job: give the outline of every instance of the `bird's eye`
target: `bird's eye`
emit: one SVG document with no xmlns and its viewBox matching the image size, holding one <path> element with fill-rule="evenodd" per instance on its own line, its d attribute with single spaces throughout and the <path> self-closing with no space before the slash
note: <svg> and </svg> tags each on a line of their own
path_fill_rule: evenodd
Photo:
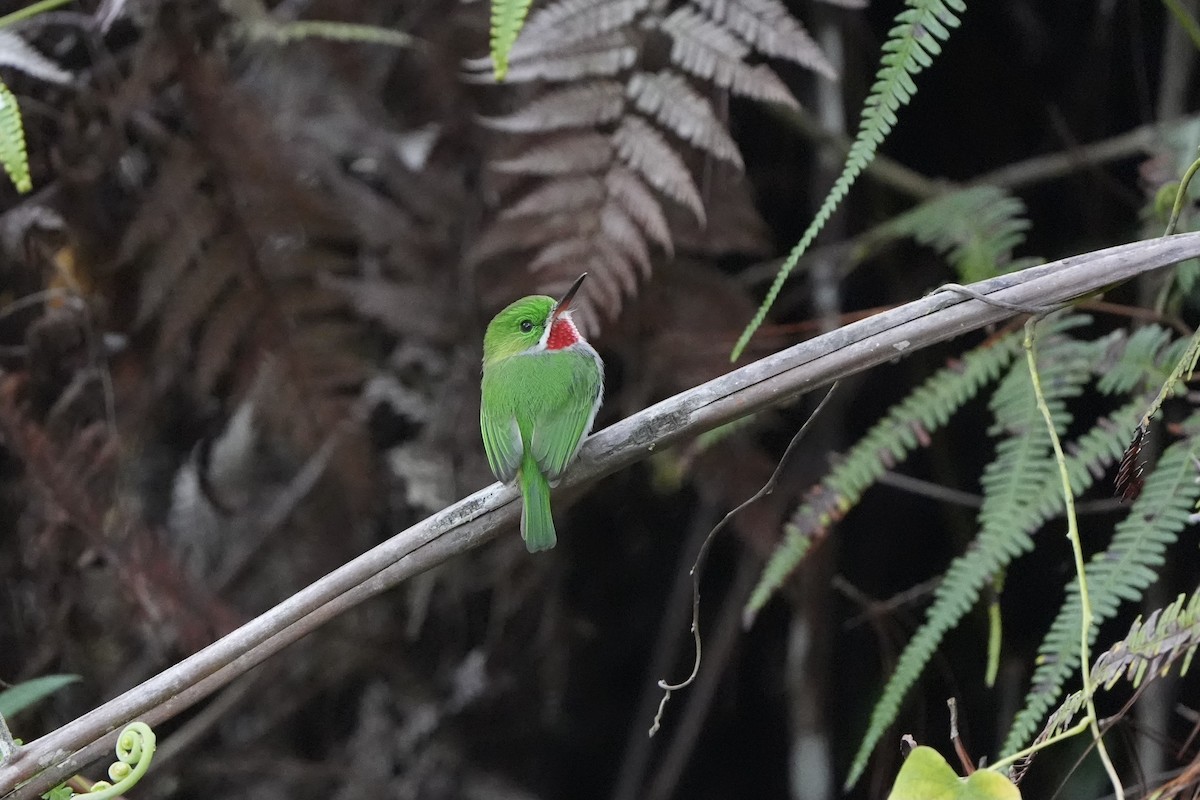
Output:
<svg viewBox="0 0 1200 800">
<path fill-rule="evenodd" d="M 519 325 L 520 330 L 524 333 L 528 333 L 532 331 L 533 327 L 533 324 L 530 320 L 526 319 L 520 322 Z"/>
</svg>

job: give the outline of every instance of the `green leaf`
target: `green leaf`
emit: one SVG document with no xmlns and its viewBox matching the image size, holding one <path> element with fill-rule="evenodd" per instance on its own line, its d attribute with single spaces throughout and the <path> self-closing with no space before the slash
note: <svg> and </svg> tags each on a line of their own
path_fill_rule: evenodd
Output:
<svg viewBox="0 0 1200 800">
<path fill-rule="evenodd" d="M 358 44 L 375 44 L 401 48 L 411 47 L 415 40 L 405 32 L 379 26 L 324 20 L 304 20 L 280 23 L 268 18 L 244 22 L 240 30 L 250 39 L 270 41 L 281 44 L 315 38 Z"/>
<path fill-rule="evenodd" d="M 995 380 L 1012 361 L 1020 346 L 1020 335 L 1011 334 L 996 341 L 979 346 L 965 354 L 957 364 L 941 369 L 898 404 L 849 450 L 795 513 L 785 528 L 783 540 L 771 557 L 744 611 L 744 619 L 750 621 L 774 594 L 802 560 L 814 535 L 826 530 L 848 513 L 886 470 L 902 462 L 984 387 Z"/>
<path fill-rule="evenodd" d="M 491 28 L 490 32 L 491 52 L 494 65 L 494 73 L 497 81 L 502 81 L 507 74 L 509 55 L 523 26 L 532 0 L 492 0 L 491 11 Z"/>
<path fill-rule="evenodd" d="M 26 193 L 32 189 L 32 182 L 28 163 L 24 131 L 19 107 L 15 97 L 7 86 L 0 79 L 0 161 L 11 180 L 19 192 Z"/>
<path fill-rule="evenodd" d="M 852 144 L 841 174 L 832 187 L 812 221 L 781 267 L 761 306 L 734 346 L 730 361 L 736 360 L 765 319 L 789 274 L 829 219 L 860 174 L 874 158 L 878 148 L 897 122 L 896 112 L 910 101 L 917 89 L 912 77 L 928 66 L 941 49 L 938 41 L 947 39 L 951 29 L 959 25 L 958 13 L 964 12 L 966 6 L 964 0 L 906 0 L 906 7 L 898 16 L 882 49 L 881 65 L 864 106 L 858 132 Z"/>
<path fill-rule="evenodd" d="M 1089 641 L 1094 641 L 1100 624 L 1116 615 L 1123 602 L 1139 599 L 1157 577 L 1157 571 L 1165 562 L 1167 549 L 1188 524 L 1191 509 L 1200 495 L 1200 485 L 1196 482 L 1194 459 L 1200 456 L 1200 414 L 1194 414 L 1184 425 L 1189 437 L 1170 445 L 1164 452 L 1127 516 L 1119 523 L 1107 548 L 1091 556 L 1086 571 L 1094 620 Z M 1001 750 L 1003 756 L 1021 750 L 1041 725 L 1062 691 L 1064 682 L 1076 672 L 1079 662 L 1079 634 L 1082 616 L 1077 580 L 1066 588 L 1066 598 L 1039 649 L 1038 661 L 1024 705 L 1014 720 Z"/>
<path fill-rule="evenodd" d="M 1028 370 L 1019 364 L 1011 369 L 990 399 L 995 421 L 990 433 L 1005 436 L 996 447 L 996 458 L 986 467 L 981 480 L 985 493 L 979 516 L 980 532 L 961 556 L 954 559 L 936 590 L 924 623 L 909 640 L 873 710 L 867 730 L 853 762 L 845 786 L 852 786 L 862 774 L 871 752 L 898 715 L 904 697 L 918 678 L 947 631 L 955 627 L 976 603 L 983 588 L 1016 557 L 1033 549 L 1033 532 L 1062 504 L 1061 491 L 1053 479 L 1057 467 L 1050 452 L 1050 442 L 1035 400 Z M 1065 329 L 1087 321 L 1083 316 L 1059 317 L 1056 333 L 1048 338 L 1038 355 L 1039 370 L 1047 390 L 1047 401 L 1059 431 L 1067 430 L 1072 420 L 1066 402 L 1081 392 L 1103 343 L 1078 342 L 1063 335 Z M 1073 487 L 1078 480 L 1085 485 L 1095 477 L 1077 465 L 1081 458 L 1091 463 L 1096 455 L 1083 448 L 1069 459 Z M 1119 450 L 1121 433 L 1096 440 L 1101 454 Z"/>
<path fill-rule="evenodd" d="M 1024 241 L 1029 224 L 1022 201 L 997 186 L 980 185 L 935 197 L 877 227 L 865 237 L 864 254 L 891 240 L 906 237 L 933 248 L 946 257 L 962 282 L 971 283 L 1028 266 L 1031 260 L 1013 260 L 1012 249 Z"/>
<path fill-rule="evenodd" d="M 48 675 L 26 681 L 0 692 L 0 715 L 7 717 L 15 714 L 29 707 L 67 685 L 81 680 L 79 675 Z"/>
<path fill-rule="evenodd" d="M 1145 679 L 1153 680 L 1169 674 L 1176 661 L 1183 661 L 1178 674 L 1184 674 L 1195 652 L 1200 646 L 1200 589 L 1189 597 L 1182 594 L 1170 605 L 1154 611 L 1144 618 L 1139 615 L 1127 634 L 1094 660 L 1091 670 L 1092 693 L 1111 690 L 1123 675 L 1136 687 L 1142 686 Z M 1088 696 L 1082 689 L 1068 697 L 1046 721 L 1041 738 L 1067 729 L 1086 702 Z"/>
<path fill-rule="evenodd" d="M 940 754 L 931 747 L 921 746 L 912 751 L 901 768 L 887 800 L 1020 800 L 1020 793 L 1014 784 L 1001 774 L 988 770 L 979 770 L 964 779 L 959 777 Z"/>
</svg>

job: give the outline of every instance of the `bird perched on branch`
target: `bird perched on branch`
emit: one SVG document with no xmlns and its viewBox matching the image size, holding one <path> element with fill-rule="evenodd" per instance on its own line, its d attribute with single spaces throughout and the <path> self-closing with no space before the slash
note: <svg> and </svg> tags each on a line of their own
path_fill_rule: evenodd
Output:
<svg viewBox="0 0 1200 800">
<path fill-rule="evenodd" d="M 553 548 L 557 541 L 550 504 L 550 490 L 575 457 L 595 418 L 603 397 L 603 361 L 581 334 L 571 318 L 571 305 L 587 273 L 583 273 L 559 300 L 543 295 L 528 296 L 515 301 L 495 316 L 485 332 L 480 422 L 484 446 L 492 473 L 503 483 L 518 483 L 522 496 L 521 532 L 529 553 Z"/>
</svg>

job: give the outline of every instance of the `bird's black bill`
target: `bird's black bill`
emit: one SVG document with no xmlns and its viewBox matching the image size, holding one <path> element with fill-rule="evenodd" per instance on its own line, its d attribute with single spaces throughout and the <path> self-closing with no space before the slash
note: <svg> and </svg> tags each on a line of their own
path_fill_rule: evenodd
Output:
<svg viewBox="0 0 1200 800">
<path fill-rule="evenodd" d="M 588 274 L 584 271 L 575 281 L 558 302 L 554 309 L 553 316 L 557 317 L 560 314 L 568 310 L 573 299 Z"/>
</svg>

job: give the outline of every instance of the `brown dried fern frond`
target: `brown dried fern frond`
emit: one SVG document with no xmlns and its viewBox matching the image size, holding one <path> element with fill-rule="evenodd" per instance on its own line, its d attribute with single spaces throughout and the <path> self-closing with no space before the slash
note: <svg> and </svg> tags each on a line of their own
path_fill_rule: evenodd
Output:
<svg viewBox="0 0 1200 800">
<path fill-rule="evenodd" d="M 559 181 L 543 183 L 501 212 L 501 218 L 513 218 L 544 214 L 550 211 L 559 213 L 593 209 L 603 203 L 606 193 L 606 188 L 603 181 L 589 174 L 564 178 Z"/>
<path fill-rule="evenodd" d="M 619 119 L 624 109 L 625 86 L 621 82 L 600 80 L 549 92 L 537 98 L 517 111 L 507 115 L 481 119 L 482 124 L 491 129 L 511 133 L 537 133 L 576 128 L 599 126 Z"/>
<path fill-rule="evenodd" d="M 628 93 L 637 109 L 650 117 L 685 141 L 721 160 L 731 163 L 740 169 L 744 166 L 740 151 L 726 128 L 718 119 L 709 101 L 693 89 L 689 82 L 677 73 L 665 70 L 655 73 L 635 73 L 628 83 Z"/>
<path fill-rule="evenodd" d="M 530 18 L 514 50 L 520 52 L 519 48 L 526 47 L 537 41 L 551 41 L 562 42 L 577 41 L 627 26 L 642 12 L 646 11 L 651 5 L 650 0 L 561 0 L 541 9 Z"/>
<path fill-rule="evenodd" d="M 92 398 L 91 406 L 103 407 L 101 383 L 87 378 L 88 371 L 107 366 L 79 363 L 65 352 L 30 347 L 29 369 L 6 374 L 0 382 L 0 438 L 11 456 L 20 460 L 27 490 L 16 533 L 29 540 L 22 544 L 30 568 L 57 572 L 55 564 L 65 558 L 74 561 L 63 581 L 78 581 L 81 561 L 95 563 L 90 572 L 103 571 L 107 576 L 92 593 L 81 596 L 63 592 L 60 585 L 45 599 L 46 607 L 57 609 L 57 613 L 87 616 L 95 605 L 119 604 L 122 619 L 131 615 L 153 627 L 160 643 L 182 652 L 193 652 L 236 625 L 237 616 L 201 585 L 166 559 L 158 535 L 134 512 L 138 505 L 120 478 L 123 445 L 106 419 L 87 409 L 88 403 L 54 401 L 47 411 L 36 389 L 40 372 L 66 370 L 76 376 L 68 382 L 63 397 L 80 385 Z M 62 314 L 49 313 L 34 324 L 63 325 Z M 67 354 L 66 363 L 48 363 Z"/>
<path fill-rule="evenodd" d="M 798 103 L 782 81 L 770 68 L 760 64 L 751 66 L 745 60 L 752 50 L 751 46 L 741 41 L 717 22 L 701 15 L 688 6 L 682 6 L 665 19 L 659 27 L 672 38 L 671 61 L 693 76 L 709 81 L 735 94 L 758 100 L 773 102 L 790 107 L 798 107 Z"/>
<path fill-rule="evenodd" d="M 749 178 L 732 164 L 710 161 L 704 165 L 701 193 L 705 199 L 706 221 L 702 226 L 690 212 L 674 204 L 667 204 L 664 209 L 677 252 L 699 258 L 735 255 L 760 260 L 770 257 L 772 250 L 770 231 L 755 206 L 754 196 Z"/>
<path fill-rule="evenodd" d="M 581 301 L 590 320 L 614 319 L 651 273 L 656 252 L 672 258 L 681 233 L 708 255 L 720 254 L 731 237 L 695 235 L 710 218 L 706 183 L 716 164 L 742 171 L 743 157 L 709 94 L 726 92 L 794 107 L 798 101 L 769 65 L 752 61 L 756 56 L 789 60 L 831 79 L 835 72 L 811 38 L 779 0 L 689 0 L 681 4 L 653 3 L 648 0 L 558 0 L 533 13 L 512 50 L 508 83 L 544 82 L 525 105 L 507 113 L 482 119 L 483 126 L 510 136 L 502 154 L 488 160 L 487 169 L 508 179 L 499 189 L 504 202 L 467 257 L 470 266 L 523 259 L 528 270 L 508 270 L 509 275 L 524 273 L 502 296 L 537 289 L 548 292 L 586 268 L 594 277 Z M 490 81 L 490 60 L 467 61 L 468 80 Z M 751 224 L 738 245 L 753 244 L 762 226 Z M 688 219 L 680 228 L 680 208 Z"/>
<path fill-rule="evenodd" d="M 763 55 L 789 60 L 813 70 L 830 79 L 836 79 L 837 72 L 805 29 L 789 12 L 780 0 L 692 0 L 693 4 L 699 7 L 715 22 L 721 24 Z"/>
<path fill-rule="evenodd" d="M 522 52 L 510 62 L 510 68 L 506 80 L 515 82 L 536 80 L 559 81 L 570 81 L 588 77 L 604 77 L 616 75 L 634 65 L 639 51 L 622 32 L 616 31 L 582 41 L 569 43 L 553 42 L 544 49 L 527 48 L 529 52 Z"/>
<path fill-rule="evenodd" d="M 625 117 L 613 134 L 613 143 L 621 159 L 634 171 L 640 173 L 647 183 L 693 212 L 696 218 L 703 224 L 705 217 L 703 201 L 693 179 L 682 158 L 660 133 L 640 116 L 630 115 Z"/>
<path fill-rule="evenodd" d="M 357 278 L 359 241 L 353 228 L 311 180 L 301 180 L 296 151 L 282 144 L 265 115 L 213 60 L 200 58 L 184 66 L 180 87 L 195 121 L 195 128 L 153 153 L 161 165 L 122 237 L 115 270 L 137 282 L 138 300 L 131 321 L 136 338 L 128 359 L 138 367 L 116 386 L 127 427 L 137 436 L 159 436 L 143 429 L 154 416 L 150 409 L 177 405 L 167 397 L 183 395 L 194 404 L 233 410 L 271 363 L 276 380 L 256 416 L 286 469 L 298 469 L 347 420 L 359 433 L 343 438 L 326 476 L 334 499 L 322 513 L 343 525 L 368 506 L 374 469 L 366 453 L 357 404 L 362 385 L 372 372 L 351 295 L 329 281 Z"/>
<path fill-rule="evenodd" d="M 593 132 L 585 131 L 559 134 L 546 141 L 532 146 L 516 156 L 491 162 L 490 168 L 496 172 L 542 176 L 575 175 L 600 171 L 609 165 L 612 159 L 613 144 L 609 137 Z"/>
<path fill-rule="evenodd" d="M 614 165 L 608 172 L 604 179 L 607 192 L 639 225 L 649 239 L 662 248 L 669 259 L 674 256 L 674 245 L 671 231 L 666 217 L 660 204 L 646 185 L 637 175 L 622 165 Z"/>
<path fill-rule="evenodd" d="M 586 332 L 599 331 L 598 308 L 614 315 L 628 297 L 635 296 L 639 280 L 649 276 L 651 258 L 647 237 L 664 235 L 667 226 L 660 205 L 640 179 L 627 169 L 616 164 L 604 177 L 580 176 L 558 182 L 540 184 L 509 207 L 476 244 L 468 258 L 469 264 L 478 264 L 515 251 L 534 250 L 524 271 L 533 277 L 540 290 L 550 294 L 566 289 L 582 270 L 594 276 L 586 285 L 588 302 L 581 305 L 577 321 Z M 640 213 L 655 232 L 649 233 L 645 223 L 633 214 Z"/>
</svg>

